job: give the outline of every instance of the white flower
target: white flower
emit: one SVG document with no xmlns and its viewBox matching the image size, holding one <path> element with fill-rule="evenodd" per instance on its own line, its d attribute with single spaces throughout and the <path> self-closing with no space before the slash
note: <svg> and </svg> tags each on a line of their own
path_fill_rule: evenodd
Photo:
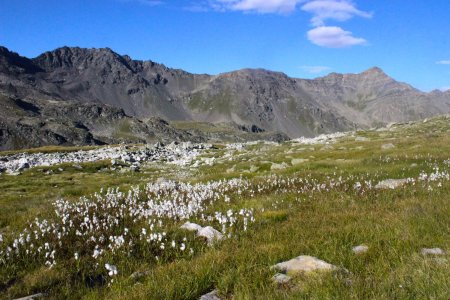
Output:
<svg viewBox="0 0 450 300">
<path fill-rule="evenodd" d="M 186 247 L 184 243 L 181 243 L 180 250 L 183 251 L 187 248 Z"/>
<path fill-rule="evenodd" d="M 113 265 L 111 265 L 107 263 L 106 262 L 105 267 L 109 272 L 108 275 L 111 277 L 117 275 L 118 273 L 117 267 Z"/>
<path fill-rule="evenodd" d="M 74 257 L 76 261 L 77 260 L 79 259 L 79 254 L 78 253 L 74 253 Z"/>
</svg>

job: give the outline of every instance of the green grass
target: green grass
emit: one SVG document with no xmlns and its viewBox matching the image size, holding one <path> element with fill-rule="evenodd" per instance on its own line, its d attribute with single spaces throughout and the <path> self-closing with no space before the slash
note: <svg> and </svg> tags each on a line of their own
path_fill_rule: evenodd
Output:
<svg viewBox="0 0 450 300">
<path fill-rule="evenodd" d="M 35 264 L 8 274 L 0 270 L 0 298 L 7 299 L 45 291 L 51 298 L 86 299 L 195 299 L 216 288 L 227 299 L 450 299 L 450 265 L 446 254 L 443 263 L 420 254 L 421 248 L 439 247 L 450 252 L 450 181 L 444 181 L 441 186 L 421 182 L 394 190 L 370 190 L 360 193 L 352 189 L 353 181 L 372 180 L 374 184 L 385 178 L 417 178 L 421 171 L 431 173 L 435 164 L 442 170 L 450 169 L 444 162 L 450 158 L 450 120 L 444 116 L 429 121 L 395 126 L 388 131 L 357 131 L 357 136 L 367 137 L 370 141 L 356 142 L 354 137 L 346 137 L 322 151 L 323 145 L 299 145 L 288 142 L 275 147 L 261 143 L 233 153 L 231 161 L 222 157 L 229 151 L 221 146 L 203 156 L 216 158 L 214 166 L 201 165 L 198 169 L 182 168 L 161 164 L 152 164 L 139 173 L 120 173 L 109 170 L 109 161 L 84 164 L 82 171 L 67 165 L 28 170 L 18 177 L 0 175 L 0 233 L 16 232 L 36 216 L 51 216 L 50 203 L 61 197 L 75 201 L 78 197 L 91 194 L 107 187 L 119 187 L 125 191 L 133 185 L 137 185 L 163 177 L 196 183 L 243 176 L 254 186 L 262 184 L 267 177 L 276 174 L 285 178 L 302 178 L 324 182 L 340 176 L 353 179 L 339 188 L 298 194 L 301 185 L 293 185 L 286 188 L 272 188 L 260 193 L 232 194 L 234 208 L 254 208 L 256 221 L 248 231 L 208 248 L 201 240 L 196 242 L 194 255 L 174 255 L 157 262 L 145 257 L 122 255 L 118 264 L 120 273 L 111 286 L 102 283 L 101 278 L 85 277 L 81 271 L 63 267 L 64 263 L 51 269 Z M 311 276 L 299 275 L 289 284 L 278 286 L 272 283 L 271 278 L 275 273 L 269 266 L 300 255 L 312 255 L 350 271 Z M 361 255 L 354 255 L 350 248 L 361 244 L 369 245 L 369 251 Z M 287 168 L 275 171 L 269 170 L 272 163 L 287 163 Z M 291 160 L 305 157 L 310 160 L 292 167 Z M 139 278 L 131 280 L 130 275 L 138 270 L 148 272 Z M 392 142 L 397 148 L 382 151 L 381 145 Z M 217 203 L 217 210 L 228 208 L 224 203 Z M 259 167 L 256 172 L 248 172 L 252 166 Z M 45 175 L 47 169 L 52 169 L 53 174 Z M 174 223 L 173 234 L 179 234 Z"/>
</svg>

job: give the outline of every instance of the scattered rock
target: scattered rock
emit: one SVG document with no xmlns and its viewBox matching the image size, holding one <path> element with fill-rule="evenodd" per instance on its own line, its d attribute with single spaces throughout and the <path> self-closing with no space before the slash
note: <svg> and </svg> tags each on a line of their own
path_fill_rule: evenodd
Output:
<svg viewBox="0 0 450 300">
<path fill-rule="evenodd" d="M 291 163 L 293 166 L 301 164 L 309 161 L 309 159 L 297 158 L 298 159 L 293 159 L 292 158 Z"/>
<path fill-rule="evenodd" d="M 378 183 L 375 187 L 377 189 L 395 189 L 404 185 L 407 183 L 408 183 L 408 179 L 387 179 Z"/>
<path fill-rule="evenodd" d="M 395 148 L 395 145 L 391 143 L 387 143 L 389 144 L 383 144 L 381 147 L 382 150 L 387 150 Z"/>
<path fill-rule="evenodd" d="M 135 280 L 139 280 L 139 279 L 147 276 L 151 274 L 151 272 L 147 270 L 148 271 L 137 271 L 131 274 L 129 278 Z"/>
<path fill-rule="evenodd" d="M 209 245 L 210 245 L 216 241 L 221 241 L 219 240 L 223 239 L 223 234 L 212 227 L 211 226 L 207 226 L 197 231 L 197 236 L 201 237 L 205 237 L 207 240 Z"/>
<path fill-rule="evenodd" d="M 235 166 L 232 167 L 226 170 L 227 173 L 231 173 L 235 172 Z"/>
<path fill-rule="evenodd" d="M 369 248 L 368 246 L 364 245 L 358 245 L 360 246 L 356 246 L 352 248 L 352 251 L 356 254 L 362 254 L 367 252 Z"/>
<path fill-rule="evenodd" d="M 281 170 L 286 168 L 287 166 L 287 165 L 284 161 L 282 164 L 272 163 L 271 168 L 272 172 L 274 170 Z"/>
<path fill-rule="evenodd" d="M 440 248 L 422 248 L 421 250 L 421 254 L 425 256 L 430 255 L 436 256 L 445 255 L 445 251 Z"/>
<path fill-rule="evenodd" d="M 184 229 L 190 231 L 198 231 L 202 229 L 203 227 L 195 223 L 187 222 L 184 224 L 179 228 Z"/>
<path fill-rule="evenodd" d="M 17 176 L 21 175 L 21 172 L 15 171 L 11 171 L 7 173 L 8 175 L 13 176 Z"/>
<path fill-rule="evenodd" d="M 204 295 L 200 297 L 200 300 L 220 300 L 222 299 L 218 296 L 218 292 L 217 290 L 213 290 L 213 291 Z"/>
<path fill-rule="evenodd" d="M 249 170 L 251 173 L 257 172 L 259 169 L 259 167 L 257 167 L 253 165 L 252 165 Z"/>
<path fill-rule="evenodd" d="M 289 275 L 298 273 L 302 272 L 307 273 L 315 271 L 331 271 L 339 269 L 335 266 L 326 262 L 315 257 L 303 255 L 287 261 L 277 264 L 271 267 L 285 274 Z"/>
<path fill-rule="evenodd" d="M 37 293 L 39 294 L 36 294 L 20 298 L 14 299 L 17 300 L 32 300 L 42 298 L 46 297 L 45 296 L 45 294 L 41 293 Z"/>
<path fill-rule="evenodd" d="M 278 284 L 285 284 L 289 282 L 289 281 L 293 278 L 289 276 L 284 274 L 278 273 L 272 277 L 272 281 Z"/>
<path fill-rule="evenodd" d="M 73 167 L 76 169 L 81 170 L 84 168 L 79 164 L 74 164 Z"/>
<path fill-rule="evenodd" d="M 110 160 L 112 165 L 120 165 L 120 162 L 138 166 L 142 163 L 150 161 L 163 161 L 180 166 L 187 166 L 198 156 L 203 153 L 199 150 L 211 149 L 211 144 L 203 144 L 181 143 L 180 145 L 173 143 L 170 147 L 156 146 L 151 147 L 147 146 L 135 146 L 131 147 L 127 146 L 109 146 L 92 150 L 82 150 L 70 152 L 38 153 L 18 153 L 2 157 L 0 161 L 0 171 L 8 173 L 19 172 L 26 169 L 37 167 L 46 167 L 68 163 L 75 165 L 87 162 L 93 162 L 105 160 Z"/>
<path fill-rule="evenodd" d="M 320 149 L 320 151 L 333 150 L 334 148 L 334 147 L 330 145 L 326 145 Z"/>
</svg>

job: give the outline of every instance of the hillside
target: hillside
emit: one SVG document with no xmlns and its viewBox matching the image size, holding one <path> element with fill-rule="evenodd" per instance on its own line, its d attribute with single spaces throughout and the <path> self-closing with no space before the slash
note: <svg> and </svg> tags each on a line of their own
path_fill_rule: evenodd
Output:
<svg viewBox="0 0 450 300">
<path fill-rule="evenodd" d="M 51 102 L 51 107 L 73 105 L 77 106 L 79 102 L 122 110 L 127 117 L 138 123 L 150 117 L 161 118 L 169 122 L 176 121 L 224 123 L 239 127 L 255 127 L 268 132 L 280 132 L 292 138 L 385 125 L 389 123 L 417 120 L 450 111 L 450 92 L 438 92 L 424 93 L 406 84 L 395 81 L 378 68 L 373 68 L 359 74 L 342 74 L 332 73 L 327 76 L 310 80 L 291 78 L 284 74 L 260 69 L 246 69 L 212 76 L 192 74 L 150 61 L 133 60 L 128 55 L 120 55 L 108 48 L 90 49 L 64 47 L 42 54 L 35 58 L 30 59 L 0 47 L 0 93 L 8 98 L 33 103 L 37 101 L 44 106 Z M 146 140 L 144 129 L 135 140 Z M 24 111 L 11 114 L 31 113 L 24 107 Z M 78 115 L 69 121 L 80 122 Z M 77 141 L 84 138 L 73 137 Z M 92 136 L 98 136 L 94 130 Z"/>
<path fill-rule="evenodd" d="M 449 252 L 450 134 L 450 114 L 418 122 L 394 125 L 385 128 L 298 139 L 281 143 L 265 142 L 210 144 L 193 143 L 89 147 L 85 148 L 39 148 L 26 152 L 0 152 L 0 299 L 13 299 L 35 294 L 52 299 L 195 299 L 212 292 L 220 299 L 449 299 Z"/>
</svg>

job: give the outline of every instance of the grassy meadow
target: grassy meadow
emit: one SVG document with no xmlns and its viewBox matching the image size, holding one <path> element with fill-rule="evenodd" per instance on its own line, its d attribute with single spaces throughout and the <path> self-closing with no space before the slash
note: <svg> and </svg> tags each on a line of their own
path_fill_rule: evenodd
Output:
<svg viewBox="0 0 450 300">
<path fill-rule="evenodd" d="M 394 125 L 387 129 L 349 133 L 333 142 L 318 144 L 305 144 L 292 141 L 279 144 L 259 142 L 241 145 L 219 144 L 204 153 L 189 165 L 179 166 L 163 162 L 149 162 L 138 172 L 120 172 L 112 169 L 110 161 L 31 168 L 18 176 L 0 174 L 0 299 L 10 299 L 41 293 L 50 299 L 197 299 L 202 295 L 216 289 L 222 299 L 450 299 L 450 266 L 448 254 L 450 248 L 450 117 L 442 116 L 422 122 Z M 286 284 L 277 284 L 272 281 L 275 272 L 270 266 L 300 255 L 311 255 L 339 267 L 340 271 L 327 273 L 299 274 Z M 187 221 L 213 227 L 225 234 L 223 240 L 210 243 L 179 227 Z M 407 179 L 409 183 L 394 189 L 379 189 L 374 186 L 384 179 Z M 421 255 L 421 248 L 442 248 L 447 253 L 440 256 Z M 353 254 L 352 247 L 363 244 L 369 247 L 368 253 Z M 31 149 L 30 152 L 72 151 L 76 149 Z"/>
</svg>

